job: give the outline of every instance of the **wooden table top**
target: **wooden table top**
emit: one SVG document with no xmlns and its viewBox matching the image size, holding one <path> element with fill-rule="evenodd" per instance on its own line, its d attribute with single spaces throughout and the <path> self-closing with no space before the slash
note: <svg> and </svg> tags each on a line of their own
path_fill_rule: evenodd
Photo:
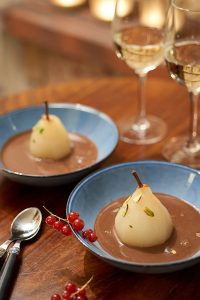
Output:
<svg viewBox="0 0 200 300">
<path fill-rule="evenodd" d="M 200 274 L 199 265 L 182 271 L 169 274 L 155 275 L 139 274 L 123 271 L 107 264 L 88 252 L 84 247 L 74 236 L 66 237 L 47 226 L 43 221 L 42 228 L 36 240 L 22 243 L 18 275 L 11 290 L 11 300 L 18 300 L 24 299 L 33 300 L 38 299 L 46 300 L 50 299 L 53 293 L 62 293 L 65 283 L 69 281 L 74 281 L 79 285 L 83 285 L 93 274 L 94 278 L 88 287 L 88 300 L 99 299 L 116 299 L 146 299 L 150 300 L 165 299 L 199 299 L 200 291 L 199 278 Z M 20 94 L 0 101 L 0 114 L 31 105 L 40 103 L 46 100 L 50 102 L 76 102 L 89 105 L 106 113 L 113 118 L 120 128 L 127 123 L 128 119 L 136 112 L 137 82 L 134 78 L 114 78 L 88 79 L 73 81 L 25 92 Z M 163 146 L 171 136 L 186 133 L 188 124 L 188 102 L 186 90 L 170 79 L 152 78 L 147 82 L 147 104 L 149 113 L 162 117 L 168 124 L 168 134 L 164 140 L 156 144 L 145 146 L 130 145 L 120 141 L 116 150 L 103 166 L 125 161 L 151 159 L 162 160 L 161 150 Z M 27 186 L 10 181 L 0 176 L 0 243 L 9 238 L 10 225 L 14 216 L 23 209 L 32 206 L 40 207 L 44 217 L 48 216 L 42 207 L 44 205 L 61 217 L 65 217 L 65 209 L 68 195 L 74 186 L 68 186 L 43 188 Z"/>
</svg>

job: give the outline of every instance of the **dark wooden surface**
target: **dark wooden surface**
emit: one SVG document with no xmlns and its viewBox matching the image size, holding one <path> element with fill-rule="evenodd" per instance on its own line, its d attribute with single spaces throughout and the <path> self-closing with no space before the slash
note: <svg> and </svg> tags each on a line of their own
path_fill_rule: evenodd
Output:
<svg viewBox="0 0 200 300">
<path fill-rule="evenodd" d="M 10 300 L 17 300 L 25 299 L 32 300 L 49 300 L 54 292 L 61 293 L 66 282 L 71 280 L 82 286 L 93 274 L 94 278 L 88 288 L 88 295 L 90 300 L 129 299 L 143 300 L 174 299 L 199 299 L 200 291 L 199 279 L 200 275 L 199 265 L 176 273 L 157 275 L 148 275 L 132 273 L 120 270 L 107 264 L 89 253 L 75 237 L 65 237 L 45 225 L 43 220 L 42 228 L 39 235 L 34 241 L 22 243 L 21 261 L 19 265 L 19 272 L 13 286 Z M 44 99 L 50 102 L 76 102 L 86 104 L 96 108 L 108 114 L 122 128 L 136 110 L 137 83 L 134 78 L 102 78 L 73 81 L 26 92 L 1 100 L 0 115 L 18 108 L 25 107 L 34 104 L 41 103 Z M 168 134 L 163 141 L 153 145 L 143 146 L 128 145 L 120 141 L 116 150 L 103 166 L 125 161 L 149 159 L 155 159 L 162 160 L 161 149 L 171 135 L 186 133 L 188 122 L 188 101 L 186 91 L 170 79 L 161 79 L 151 78 L 147 85 L 148 111 L 163 118 L 168 124 Z M 9 181 L 0 175 L 0 244 L 9 237 L 9 229 L 12 219 L 18 212 L 27 207 L 36 206 L 40 208 L 45 219 L 47 213 L 42 209 L 43 205 L 61 216 L 65 217 L 65 209 L 68 196 L 73 187 L 68 185 L 54 188 L 42 188 L 27 186 Z"/>
</svg>

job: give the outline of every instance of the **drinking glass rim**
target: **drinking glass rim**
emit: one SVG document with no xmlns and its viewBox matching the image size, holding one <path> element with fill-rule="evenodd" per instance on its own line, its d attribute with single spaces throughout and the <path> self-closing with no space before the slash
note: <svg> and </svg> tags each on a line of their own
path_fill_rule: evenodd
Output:
<svg viewBox="0 0 200 300">
<path fill-rule="evenodd" d="M 172 6 L 173 6 L 178 9 L 184 11 L 186 11 L 194 13 L 200 13 L 200 7 L 199 10 L 192 9 L 185 7 L 183 7 L 179 5 L 175 2 L 177 2 L 177 0 L 172 0 Z"/>
</svg>

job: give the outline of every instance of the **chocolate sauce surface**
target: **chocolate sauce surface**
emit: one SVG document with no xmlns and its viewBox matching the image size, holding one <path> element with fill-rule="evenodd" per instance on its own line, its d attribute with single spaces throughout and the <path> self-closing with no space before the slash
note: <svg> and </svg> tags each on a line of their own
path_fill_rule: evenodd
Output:
<svg viewBox="0 0 200 300">
<path fill-rule="evenodd" d="M 96 146 L 91 140 L 84 136 L 77 133 L 73 133 L 69 132 L 69 136 L 73 144 L 72 152 L 66 157 L 60 160 L 42 159 L 32 156 L 29 150 L 29 147 L 31 131 L 27 131 L 16 135 L 8 140 L 4 146 L 1 152 L 1 159 L 4 167 L 12 171 L 32 175 L 45 175 L 43 176 L 62 174 L 77 171 L 91 165 L 97 161 L 98 151 Z"/>
<path fill-rule="evenodd" d="M 98 237 L 98 241 L 102 248 L 114 257 L 138 263 L 158 263 L 174 261 L 190 257 L 195 253 L 200 250 L 200 213 L 190 205 L 183 201 L 175 197 L 164 194 L 154 193 L 168 210 L 172 218 L 174 229 L 172 234 L 168 241 L 161 245 L 149 248 L 139 248 L 126 246 L 119 240 L 114 229 L 114 223 L 117 212 L 127 197 L 124 197 L 110 203 L 100 211 L 96 219 L 95 226 L 95 230 Z"/>
</svg>

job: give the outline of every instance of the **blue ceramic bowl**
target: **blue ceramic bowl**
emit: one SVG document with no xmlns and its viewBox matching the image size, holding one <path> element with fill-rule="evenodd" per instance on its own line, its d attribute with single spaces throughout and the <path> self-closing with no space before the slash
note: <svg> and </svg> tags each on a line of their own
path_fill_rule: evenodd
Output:
<svg viewBox="0 0 200 300">
<path fill-rule="evenodd" d="M 91 139 L 96 144 L 98 151 L 98 157 L 96 163 L 88 167 L 71 173 L 49 176 L 37 176 L 14 172 L 5 168 L 0 160 L 0 167 L 3 171 L 4 176 L 16 181 L 27 184 L 31 184 L 45 186 L 63 184 L 74 182 L 79 180 L 84 176 L 99 166 L 99 164 L 109 157 L 116 147 L 118 143 L 119 137 L 118 130 L 115 124 L 110 117 L 105 114 L 90 107 L 78 104 L 65 104 L 62 103 L 58 104 L 49 104 L 49 113 L 57 115 L 62 121 L 67 129 L 70 131 L 76 132 L 84 135 Z M 1 131 L 0 140 L 0 150 L 7 140 L 14 135 L 32 128 L 40 118 L 44 111 L 44 105 L 31 107 L 23 109 L 17 110 L 0 117 L 0 127 Z"/>
<path fill-rule="evenodd" d="M 133 192 L 136 187 L 136 183 L 131 173 L 132 170 L 136 170 L 142 181 L 148 184 L 154 192 L 158 192 L 173 195 L 191 204 L 200 210 L 200 174 L 196 170 L 183 166 L 166 162 L 152 161 L 143 161 L 139 162 L 130 162 L 111 166 L 96 172 L 90 175 L 79 183 L 72 192 L 67 203 L 67 214 L 72 211 L 78 211 L 85 222 L 85 228 L 94 228 L 95 219 L 100 210 L 104 207 L 111 201 Z M 169 263 L 136 263 L 118 259 L 112 256 L 102 249 L 97 240 L 94 244 L 88 242 L 84 239 L 76 231 L 74 233 L 81 243 L 90 251 L 101 259 L 115 266 L 126 270 L 144 273 L 163 273 L 178 270 L 192 265 L 200 261 L 200 252 L 196 253 L 193 257 Z"/>
</svg>

